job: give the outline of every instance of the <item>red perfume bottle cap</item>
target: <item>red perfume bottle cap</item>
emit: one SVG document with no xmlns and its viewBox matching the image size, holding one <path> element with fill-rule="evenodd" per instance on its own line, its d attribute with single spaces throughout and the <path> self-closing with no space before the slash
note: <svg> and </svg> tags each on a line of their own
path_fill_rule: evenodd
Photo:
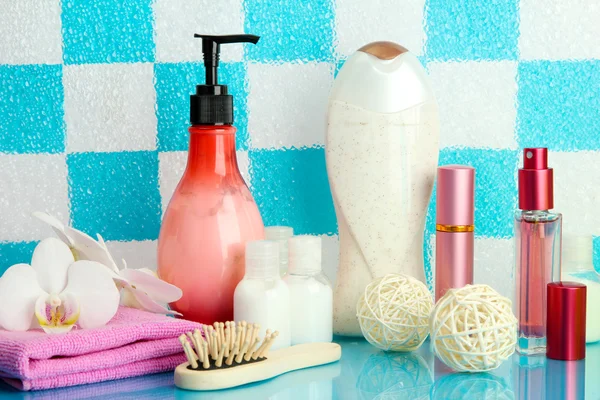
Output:
<svg viewBox="0 0 600 400">
<path fill-rule="evenodd" d="M 523 154 L 523 159 L 524 163 L 523 168 L 518 170 L 519 204 L 519 209 L 524 210 L 549 210 L 553 208 L 553 170 L 548 167 L 548 153 L 547 148 L 525 148 Z"/>
<path fill-rule="evenodd" d="M 546 352 L 548 358 L 560 360 L 579 360 L 585 358 L 586 334 L 586 297 L 587 289 L 586 285 L 574 282 L 552 282 L 547 285 L 547 345 Z"/>
</svg>

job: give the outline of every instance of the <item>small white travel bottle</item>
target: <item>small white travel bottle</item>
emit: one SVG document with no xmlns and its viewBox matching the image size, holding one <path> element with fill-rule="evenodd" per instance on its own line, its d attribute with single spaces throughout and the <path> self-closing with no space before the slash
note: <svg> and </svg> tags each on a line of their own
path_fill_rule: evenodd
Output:
<svg viewBox="0 0 600 400">
<path fill-rule="evenodd" d="M 265 335 L 268 328 L 272 332 L 278 331 L 278 335 L 271 349 L 278 349 L 290 346 L 290 292 L 287 286 L 280 277 L 279 266 L 279 245 L 276 241 L 247 241 L 245 258 L 246 264 L 245 276 L 237 286 L 234 293 L 234 320 L 239 321 L 244 321 L 261 325 L 258 337 L 262 339 Z"/>
<path fill-rule="evenodd" d="M 600 303 L 600 275 L 596 272 L 593 262 L 593 239 L 591 235 L 585 236 L 564 236 L 562 244 L 562 281 L 573 281 L 587 285 L 587 296 L 586 331 L 586 342 L 589 343 L 600 341 L 600 313 L 596 312 L 596 308 Z"/>
<path fill-rule="evenodd" d="M 333 309 L 333 291 L 330 283 L 322 272 L 321 257 L 321 237 L 301 235 L 289 238 L 289 270 L 284 279 L 290 289 L 290 297 L 291 341 L 292 345 L 314 342 L 332 342 Z"/>
</svg>

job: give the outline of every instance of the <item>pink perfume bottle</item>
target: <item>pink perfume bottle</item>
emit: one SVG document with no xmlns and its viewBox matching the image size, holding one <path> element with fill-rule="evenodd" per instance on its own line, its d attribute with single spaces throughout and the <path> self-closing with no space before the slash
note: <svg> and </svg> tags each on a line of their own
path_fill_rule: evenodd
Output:
<svg viewBox="0 0 600 400">
<path fill-rule="evenodd" d="M 233 118 L 233 97 L 227 94 L 227 86 L 217 84 L 218 55 L 220 44 L 251 41 L 255 44 L 259 37 L 250 35 L 233 35 L 228 36 L 203 36 L 203 48 L 206 71 L 206 84 L 197 86 L 195 95 L 191 95 L 190 138 L 187 167 L 165 213 L 158 242 L 158 274 L 160 278 L 183 289 L 183 297 L 170 305 L 187 319 L 207 324 L 233 319 L 233 300 L 235 288 L 245 273 L 245 242 L 264 239 L 264 227 L 257 207 L 239 171 L 236 158 L 235 137 L 236 128 L 232 126 Z"/>
<path fill-rule="evenodd" d="M 436 209 L 436 260 L 435 283 L 435 300 L 438 301 L 450 288 L 460 288 L 473 283 L 474 237 L 474 191 L 475 169 L 469 166 L 456 165 L 438 167 Z"/>
<path fill-rule="evenodd" d="M 547 166 L 547 148 L 524 148 L 524 167 L 518 172 L 519 190 L 519 209 L 515 215 L 516 267 L 516 314 L 519 321 L 517 350 L 525 355 L 546 353 L 546 303 L 547 283 L 560 280 L 561 256 L 561 232 L 562 218 L 561 214 L 548 211 L 553 208 L 553 170 Z"/>
</svg>

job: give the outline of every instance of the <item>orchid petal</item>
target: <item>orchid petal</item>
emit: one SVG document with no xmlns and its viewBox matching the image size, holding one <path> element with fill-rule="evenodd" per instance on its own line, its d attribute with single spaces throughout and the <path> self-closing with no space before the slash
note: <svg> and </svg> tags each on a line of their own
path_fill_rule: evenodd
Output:
<svg viewBox="0 0 600 400">
<path fill-rule="evenodd" d="M 36 247 L 33 253 L 31 264 L 32 268 L 37 272 L 37 277 L 39 285 L 42 289 L 49 293 L 59 293 L 65 288 L 67 281 L 67 272 L 70 265 L 74 262 L 74 258 L 69 247 L 61 241 L 52 237 L 42 240 Z"/>
<path fill-rule="evenodd" d="M 109 265 L 106 265 L 111 268 L 116 272 L 120 271 L 117 265 L 109 251 L 107 246 L 103 238 L 100 234 L 97 234 L 98 241 L 97 241 L 104 250 L 105 255 L 108 259 Z"/>
<path fill-rule="evenodd" d="M 31 327 L 36 301 L 38 297 L 46 294 L 38 284 L 36 271 L 30 266 L 26 264 L 16 264 L 9 268 L 0 279 L 0 327 L 10 331 L 26 331 Z"/>
<path fill-rule="evenodd" d="M 183 293 L 181 289 L 158 278 L 151 270 L 145 269 L 135 270 L 137 269 L 128 269 L 120 271 L 120 275 L 129 281 L 136 288 L 146 293 L 154 300 L 159 303 L 170 303 L 179 300 L 182 296 Z"/>
<path fill-rule="evenodd" d="M 121 303 L 126 306 L 143 310 L 159 314 L 165 314 L 182 316 L 183 315 L 173 310 L 171 310 L 156 302 L 146 293 L 140 290 L 130 286 L 123 289 Z"/>
<path fill-rule="evenodd" d="M 70 331 L 77 321 L 80 313 L 79 303 L 76 297 L 70 293 L 63 293 L 59 295 L 52 294 L 48 295 L 43 295 L 38 298 L 35 305 L 35 313 L 38 322 L 41 327 L 46 333 L 51 334 L 65 333 Z"/>
<path fill-rule="evenodd" d="M 85 233 L 71 227 L 66 227 L 65 230 L 66 234 L 73 239 L 74 247 L 79 256 L 79 260 L 86 260 L 98 262 L 118 273 L 118 269 L 106 246 L 98 242 Z"/>
<path fill-rule="evenodd" d="M 47 213 L 39 211 L 32 213 L 33 216 L 46 223 L 51 226 L 54 231 L 59 238 L 63 242 L 70 247 L 73 247 L 73 243 L 71 239 L 66 234 L 64 225 L 56 218 Z"/>
<path fill-rule="evenodd" d="M 68 273 L 68 283 L 63 293 L 71 293 L 78 299 L 80 310 L 78 324 L 82 329 L 94 328 L 102 326 L 109 322 L 116 313 L 118 308 L 120 298 L 119 291 L 115 285 L 111 276 L 105 265 L 92 261 L 77 261 L 70 266 Z"/>
</svg>

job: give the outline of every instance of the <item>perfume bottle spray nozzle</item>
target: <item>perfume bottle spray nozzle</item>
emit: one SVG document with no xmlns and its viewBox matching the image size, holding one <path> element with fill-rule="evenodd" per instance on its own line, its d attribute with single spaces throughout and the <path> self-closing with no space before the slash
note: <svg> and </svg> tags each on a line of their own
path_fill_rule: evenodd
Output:
<svg viewBox="0 0 600 400">
<path fill-rule="evenodd" d="M 547 148 L 524 148 L 524 164 L 523 169 L 541 170 L 548 169 L 547 161 L 548 155 Z"/>
<path fill-rule="evenodd" d="M 523 168 L 519 169 L 518 174 L 519 198 L 519 209 L 524 210 L 549 210 L 553 208 L 553 172 L 552 168 L 548 168 L 548 153 L 547 148 L 525 148 L 523 151 Z"/>
</svg>

